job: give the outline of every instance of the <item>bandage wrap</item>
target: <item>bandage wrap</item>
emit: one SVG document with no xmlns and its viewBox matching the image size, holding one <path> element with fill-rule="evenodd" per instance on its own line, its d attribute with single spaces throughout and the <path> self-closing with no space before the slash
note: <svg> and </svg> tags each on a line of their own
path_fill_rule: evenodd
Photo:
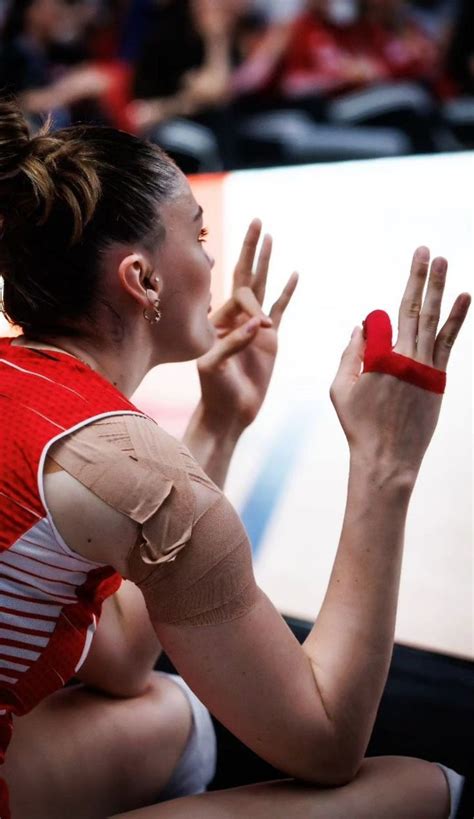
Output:
<svg viewBox="0 0 474 819">
<path fill-rule="evenodd" d="M 424 389 L 440 394 L 444 393 L 446 382 L 446 373 L 442 371 L 416 361 L 406 356 L 394 352 L 392 346 L 392 328 L 389 316 L 385 311 L 377 310 L 370 313 L 363 323 L 366 345 L 363 370 L 364 373 L 371 372 L 385 373 Z"/>
<path fill-rule="evenodd" d="M 138 524 L 139 536 L 126 558 L 126 569 L 122 574 L 142 588 L 152 620 L 177 624 L 210 625 L 243 616 L 256 602 L 258 590 L 253 575 L 250 544 L 240 519 L 220 489 L 212 482 L 186 448 L 146 416 L 123 415 L 101 419 L 69 435 L 53 448 L 50 457 L 103 501 Z"/>
</svg>

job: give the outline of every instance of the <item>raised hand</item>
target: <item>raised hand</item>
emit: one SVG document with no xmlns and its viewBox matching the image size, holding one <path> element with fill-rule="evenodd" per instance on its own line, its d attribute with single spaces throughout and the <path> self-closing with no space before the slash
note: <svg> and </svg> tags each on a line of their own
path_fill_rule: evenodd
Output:
<svg viewBox="0 0 474 819">
<path fill-rule="evenodd" d="M 365 345 L 362 329 L 356 327 L 349 344 L 343 354 L 338 372 L 331 388 L 331 397 L 349 443 L 351 454 L 370 462 L 375 460 L 406 475 L 416 476 L 424 454 L 436 427 L 442 400 L 441 395 L 387 374 L 375 372 L 362 373 Z M 414 254 L 411 270 L 399 310 L 398 338 L 393 351 L 422 364 L 445 372 L 452 347 L 466 317 L 471 297 L 464 292 L 457 297 L 446 321 L 438 333 L 442 300 L 447 270 L 447 261 L 440 257 L 430 262 L 429 250 L 421 246 Z M 429 272 L 426 294 L 422 297 Z"/>
<path fill-rule="evenodd" d="M 278 347 L 278 331 L 282 317 L 296 288 L 298 277 L 294 272 L 267 316 L 262 309 L 272 248 L 271 236 L 265 235 L 254 272 L 255 255 L 262 228 L 260 220 L 255 219 L 249 226 L 235 270 L 231 298 L 210 317 L 217 330 L 217 337 L 212 349 L 198 360 L 198 369 L 202 392 L 202 402 L 207 418 L 224 427 L 243 429 L 254 420 L 264 400 L 272 374 Z"/>
</svg>

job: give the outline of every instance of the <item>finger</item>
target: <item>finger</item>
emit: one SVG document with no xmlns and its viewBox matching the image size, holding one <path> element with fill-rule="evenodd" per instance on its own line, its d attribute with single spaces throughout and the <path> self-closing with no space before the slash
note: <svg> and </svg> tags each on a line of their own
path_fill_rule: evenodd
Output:
<svg viewBox="0 0 474 819">
<path fill-rule="evenodd" d="M 430 254 L 429 249 L 423 246 L 417 249 L 413 257 L 410 274 L 400 307 L 398 319 L 398 338 L 394 349 L 399 353 L 412 357 L 415 355 L 419 316 L 422 302 L 423 291 L 428 271 Z"/>
<path fill-rule="evenodd" d="M 261 326 L 261 321 L 254 317 L 223 338 L 216 342 L 208 353 L 201 357 L 199 366 L 201 371 L 209 370 L 213 370 L 234 354 L 240 351 L 250 344 Z"/>
<path fill-rule="evenodd" d="M 444 258 L 439 257 L 432 262 L 426 295 L 423 304 L 419 319 L 416 359 L 432 367 L 434 348 L 440 315 L 442 298 L 446 280 L 447 262 Z"/>
<path fill-rule="evenodd" d="M 466 317 L 471 301 L 471 296 L 466 293 L 462 293 L 456 298 L 448 318 L 438 334 L 434 347 L 433 366 L 438 369 L 446 370 L 449 357 L 454 343 Z"/>
<path fill-rule="evenodd" d="M 273 322 L 275 329 L 278 329 L 283 315 L 292 297 L 297 285 L 299 279 L 299 275 L 297 272 L 293 272 L 283 290 L 280 296 L 271 308 L 269 315 Z"/>
<path fill-rule="evenodd" d="M 334 385 L 347 386 L 352 386 L 361 374 L 365 347 L 365 343 L 362 329 L 359 327 L 355 327 L 352 333 L 349 343 L 342 354 L 339 367 L 334 380 Z"/>
<path fill-rule="evenodd" d="M 213 316 L 213 322 L 216 327 L 223 326 L 227 326 L 233 322 L 240 313 L 244 312 L 250 317 L 254 316 L 260 318 L 267 326 L 271 326 L 273 322 L 263 311 L 261 306 L 252 290 L 248 287 L 241 287 L 234 292 L 233 297 L 226 302 Z"/>
<path fill-rule="evenodd" d="M 262 224 L 259 219 L 254 219 L 250 224 L 244 239 L 240 255 L 234 272 L 233 285 L 233 290 L 245 286 L 250 286 L 256 250 L 259 239 L 261 234 Z"/>
<path fill-rule="evenodd" d="M 266 285 L 272 250 L 272 238 L 269 234 L 265 235 L 259 255 L 255 274 L 252 285 L 252 289 L 256 297 L 260 304 L 263 304 L 266 289 Z"/>
</svg>

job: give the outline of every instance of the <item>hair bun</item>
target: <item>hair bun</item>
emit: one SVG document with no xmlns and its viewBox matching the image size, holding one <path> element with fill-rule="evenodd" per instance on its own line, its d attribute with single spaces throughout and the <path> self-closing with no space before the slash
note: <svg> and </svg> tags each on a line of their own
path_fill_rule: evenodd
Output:
<svg viewBox="0 0 474 819">
<path fill-rule="evenodd" d="M 0 100 L 0 176 L 6 175 L 10 176 L 19 171 L 30 141 L 30 134 L 27 122 L 17 103 L 12 100 Z"/>
<path fill-rule="evenodd" d="M 71 132 L 67 136 L 63 130 L 61 135 L 52 131 L 52 120 L 50 116 L 37 134 L 31 136 L 27 122 L 17 102 L 13 101 L 0 101 L 0 184 L 9 189 L 1 199 L 15 204 L 8 216 L 8 222 L 12 227 L 27 223 L 40 227 L 46 223 L 55 207 L 59 206 L 70 215 L 69 225 L 62 237 L 72 245 L 81 239 L 84 228 L 93 216 L 102 189 L 95 168 L 96 160 L 94 149 Z"/>
</svg>

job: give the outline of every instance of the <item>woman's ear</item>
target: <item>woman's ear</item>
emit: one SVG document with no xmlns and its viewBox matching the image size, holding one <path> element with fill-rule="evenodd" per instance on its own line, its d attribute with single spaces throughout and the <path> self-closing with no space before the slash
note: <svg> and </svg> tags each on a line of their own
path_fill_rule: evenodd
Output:
<svg viewBox="0 0 474 819">
<path fill-rule="evenodd" d="M 146 291 L 152 287 L 155 289 L 155 285 L 152 267 L 149 260 L 144 254 L 135 252 L 124 257 L 121 261 L 118 268 L 118 274 L 120 283 L 124 290 L 142 306 L 146 306 L 147 302 L 147 298 Z"/>
</svg>

